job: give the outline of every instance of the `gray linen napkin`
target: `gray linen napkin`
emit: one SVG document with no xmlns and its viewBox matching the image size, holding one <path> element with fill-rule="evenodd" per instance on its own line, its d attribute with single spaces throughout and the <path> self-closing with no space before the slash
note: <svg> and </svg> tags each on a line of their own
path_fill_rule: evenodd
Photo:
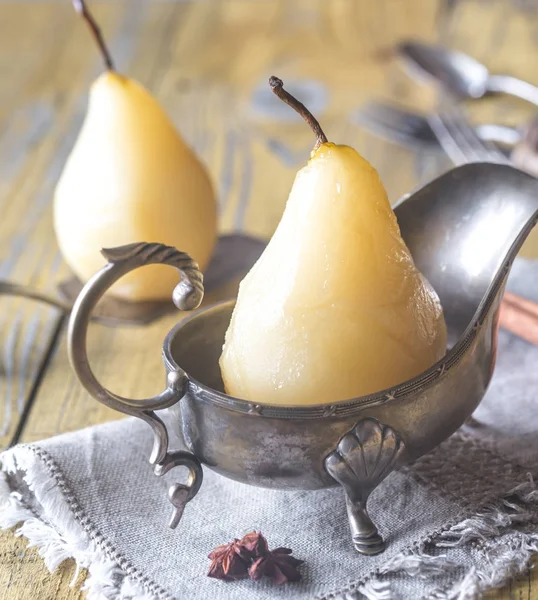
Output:
<svg viewBox="0 0 538 600">
<path fill-rule="evenodd" d="M 389 476 L 370 499 L 371 514 L 389 543 L 386 552 L 375 557 L 359 556 L 351 546 L 342 492 L 339 488 L 315 492 L 284 492 L 258 489 L 225 479 L 207 469 L 200 493 L 188 504 L 177 531 L 167 529 L 170 508 L 167 498 L 168 481 L 155 478 L 147 461 L 152 443 L 150 428 L 135 419 L 125 419 L 36 443 L 16 447 L 2 454 L 3 477 L 0 481 L 0 528 L 23 523 L 19 531 L 38 547 L 51 570 L 70 556 L 90 572 L 86 585 L 89 599 L 192 600 L 276 599 L 280 598 L 338 600 L 367 597 L 375 600 L 434 598 L 441 600 L 474 598 L 523 570 L 538 547 L 538 495 L 531 475 L 537 470 L 538 421 L 535 417 L 538 349 L 501 331 L 496 372 L 491 388 L 475 415 L 478 424 L 466 426 L 430 454 L 408 468 Z M 295 556 L 304 560 L 302 582 L 276 587 L 268 580 L 224 583 L 206 577 L 210 549 L 253 530 L 262 530 L 272 547 L 291 546 Z M 511 273 L 510 288 L 538 301 L 538 282 L 532 282 L 537 266 L 519 259 Z"/>
</svg>

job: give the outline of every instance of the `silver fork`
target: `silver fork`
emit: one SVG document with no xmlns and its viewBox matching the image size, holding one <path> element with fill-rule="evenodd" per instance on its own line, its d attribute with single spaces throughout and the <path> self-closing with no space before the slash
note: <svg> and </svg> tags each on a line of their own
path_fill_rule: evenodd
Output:
<svg viewBox="0 0 538 600">
<path fill-rule="evenodd" d="M 421 149 L 436 150 L 442 150 L 438 139 L 424 114 L 415 113 L 397 104 L 380 100 L 371 100 L 352 113 L 352 118 L 355 123 L 392 142 Z M 475 128 L 481 139 L 496 143 L 506 155 L 513 147 L 521 141 L 521 130 L 498 124 L 477 124 Z"/>
<path fill-rule="evenodd" d="M 453 105 L 427 117 L 428 122 L 444 151 L 456 166 L 471 162 L 493 162 L 505 164 L 510 164 L 510 160 L 493 144 L 480 138 L 467 119 L 463 111 L 460 107 Z"/>
</svg>

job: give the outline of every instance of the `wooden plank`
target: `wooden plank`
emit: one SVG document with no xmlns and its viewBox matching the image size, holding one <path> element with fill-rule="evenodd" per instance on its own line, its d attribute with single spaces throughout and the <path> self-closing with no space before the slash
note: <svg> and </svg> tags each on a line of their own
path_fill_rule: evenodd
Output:
<svg viewBox="0 0 538 600">
<path fill-rule="evenodd" d="M 78 132 L 86 108 L 88 85 L 101 70 L 100 61 L 93 43 L 83 24 L 68 4 L 52 6 L 14 7 L 3 22 L 7 39 L 6 44 L 13 42 L 13 52 L 29 58 L 27 67 L 22 60 L 13 78 L 13 86 L 5 86 L 4 105 L 14 107 L 11 113 L 5 113 L 0 147 L 2 220 L 0 226 L 2 262 L 0 266 L 0 277 L 11 278 L 22 283 L 30 283 L 53 294 L 56 282 L 68 274 L 59 255 L 52 231 L 52 216 L 50 205 L 55 184 Z M 60 316 L 57 311 L 31 302 L 1 298 L 3 347 L 2 366 L 5 374 L 0 380 L 0 389 L 6 401 L 1 406 L 0 447 L 9 443 L 17 429 L 18 423 L 37 380 L 50 342 L 57 332 Z M 119 64 L 128 65 L 148 3 L 138 0 L 130 5 L 98 5 L 94 7 L 97 17 L 107 31 L 112 51 Z M 18 47 L 25 38 L 12 33 L 25 26 L 29 12 L 29 35 L 43 45 L 44 52 L 29 53 Z M 51 21 L 64 32 L 59 37 L 50 25 Z M 162 16 L 166 17 L 175 7 L 165 7 Z M 5 71 L 9 65 L 6 60 L 0 69 Z M 17 79 L 21 71 L 26 77 Z M 13 55 L 5 52 L 2 57 Z"/>
<path fill-rule="evenodd" d="M 79 589 L 87 573 L 83 570 L 76 581 L 76 587 L 70 587 L 76 572 L 74 561 L 66 561 L 56 573 L 50 574 L 44 566 L 43 560 L 36 549 L 27 547 L 27 541 L 23 538 L 14 536 L 11 531 L 0 531 L 0 589 L 4 600 L 82 600 L 86 595 Z"/>
<path fill-rule="evenodd" d="M 393 200 L 431 172 L 423 163 L 418 171 L 415 157 L 362 131 L 353 121 L 353 111 L 368 97 L 396 98 L 419 110 L 431 107 L 436 96 L 430 88 L 419 88 L 410 82 L 389 50 L 398 39 L 411 36 L 434 40 L 440 30 L 453 45 L 476 36 L 476 22 L 485 23 L 489 31 L 505 17 L 505 9 L 497 2 L 491 9 L 478 2 L 463 2 L 449 20 L 442 20 L 441 1 L 421 0 L 387 0 L 352 2 L 344 1 L 250 2 L 246 0 L 226 0 L 221 2 L 129 4 L 96 5 L 96 10 L 105 30 L 124 28 L 113 49 L 118 65 L 150 87 L 163 103 L 182 132 L 207 163 L 219 193 L 222 232 L 241 229 L 268 239 L 278 222 L 295 173 L 308 157 L 313 138 L 305 126 L 281 111 L 264 109 L 271 96 L 265 83 L 269 75 L 278 74 L 288 83 L 301 82 L 321 107 L 318 115 L 330 138 L 356 147 L 378 167 Z M 104 384 L 126 396 L 141 397 L 161 391 L 164 379 L 159 350 L 165 333 L 178 318 L 171 315 L 148 327 L 111 329 L 94 323 L 90 328 L 89 352 L 92 365 Z M 22 435 L 25 442 L 121 417 L 93 400 L 81 389 L 68 366 L 64 336 L 53 354 Z M 67 589 L 63 584 L 73 572 L 69 566 L 50 578 L 34 551 L 23 552 L 23 543 L 0 533 L 0 584 L 11 581 L 6 600 L 29 597 L 26 581 L 40 581 L 40 597 L 63 600 L 80 598 L 79 588 Z M 46 88 L 63 98 L 51 118 L 61 120 L 63 132 L 74 132 L 73 122 L 82 117 L 83 104 L 79 104 L 94 73 L 81 55 L 95 56 L 85 35 L 75 27 L 69 39 L 69 48 L 62 60 L 71 64 L 71 77 L 65 77 Z M 30 261 L 37 284 L 50 287 L 62 271 L 50 233 L 50 206 L 43 200 L 43 219 L 39 240 L 45 250 L 42 266 L 21 250 L 19 261 Z M 49 174 L 52 157 L 64 138 L 58 132 L 32 160 L 37 163 L 30 188 L 17 199 L 31 209 L 32 194 Z M 497 600 L 519 597 L 538 598 L 527 577 L 493 596 Z M 238 282 L 231 282 L 229 286 L 206 297 L 206 304 L 233 295 Z M 39 14 L 53 22 L 65 7 L 49 4 Z M 29 75 L 12 73 L 0 57 L 0 71 L 8 69 L 8 78 L 23 86 Z M 35 28 L 35 39 L 49 38 L 36 15 L 27 27 Z M 17 233 L 16 213 L 3 230 L 0 222 L 0 237 Z M 13 8 L 12 30 L 23 28 L 22 10 Z M 528 74 L 531 63 L 522 58 L 521 74 Z M 15 347 L 20 336 L 12 334 L 11 347 Z M 522 38 L 522 22 L 513 29 Z M 530 42 L 519 42 L 519 55 Z M 18 191 L 14 183 L 7 186 L 13 195 Z M 47 85 L 44 75 L 36 90 Z M 41 73 L 41 65 L 27 68 Z M 14 94 L 8 117 L 16 105 Z M 13 567 L 13 553 L 21 557 Z M 27 327 L 27 315 L 18 318 Z M 486 45 L 480 52 L 490 56 Z M 58 273 L 51 277 L 53 263 Z M 14 331 L 9 323 L 3 331 Z"/>
<path fill-rule="evenodd" d="M 54 187 L 81 121 L 86 103 L 81 84 L 90 77 L 98 62 L 95 51 L 79 20 L 69 5 L 52 6 L 44 4 L 25 5 L 3 5 L 0 32 L 5 49 L 0 59 L 0 73 L 9 85 L 2 85 L 0 107 L 0 238 L 0 277 L 34 285 L 53 294 L 56 281 L 66 273 L 59 256 L 52 230 L 50 205 Z M 17 430 L 20 419 L 38 381 L 50 345 L 60 326 L 60 312 L 35 303 L 2 297 L 0 302 L 2 354 L 0 360 L 0 391 L 3 401 L 0 405 L 0 448 L 11 442 Z M 98 7 L 100 18 L 114 34 L 122 17 L 121 5 Z M 30 38 L 40 49 L 29 53 L 27 44 Z"/>
</svg>

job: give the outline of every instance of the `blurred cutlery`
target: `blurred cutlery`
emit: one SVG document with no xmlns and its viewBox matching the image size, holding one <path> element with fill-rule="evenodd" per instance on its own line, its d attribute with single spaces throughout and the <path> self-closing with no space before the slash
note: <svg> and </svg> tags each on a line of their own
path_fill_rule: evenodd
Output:
<svg viewBox="0 0 538 600">
<path fill-rule="evenodd" d="M 490 93 L 502 93 L 518 97 L 538 106 L 538 87 L 528 82 L 509 75 L 498 75 L 490 74 L 486 66 L 466 54 L 439 46 L 413 41 L 400 43 L 397 50 L 411 68 L 423 75 L 427 75 L 441 83 L 447 91 L 461 98 L 478 99 Z"/>
<path fill-rule="evenodd" d="M 356 112 L 354 116 L 358 123 L 380 136 L 403 145 L 415 147 L 427 147 L 433 150 L 442 150 L 438 138 L 432 128 L 426 116 L 411 112 L 391 103 L 380 101 L 372 101 L 367 103 Z M 493 124 L 476 125 L 476 134 L 485 141 L 491 141 L 508 148 L 515 146 L 521 139 L 521 132 L 511 127 Z"/>
<path fill-rule="evenodd" d="M 471 162 L 493 162 L 507 164 L 511 163 L 510 159 L 489 141 L 482 140 L 467 119 L 462 109 L 455 105 L 438 112 L 433 113 L 427 117 L 427 121 L 445 152 L 456 166 Z"/>
</svg>

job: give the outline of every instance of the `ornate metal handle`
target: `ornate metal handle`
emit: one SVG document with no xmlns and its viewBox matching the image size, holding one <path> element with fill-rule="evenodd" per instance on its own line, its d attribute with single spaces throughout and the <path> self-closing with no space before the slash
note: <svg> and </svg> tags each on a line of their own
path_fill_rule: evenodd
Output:
<svg viewBox="0 0 538 600">
<path fill-rule="evenodd" d="M 113 393 L 101 385 L 90 368 L 87 353 L 87 330 L 92 311 L 99 300 L 110 287 L 123 276 L 136 268 L 152 264 L 164 264 L 172 266 L 179 270 L 181 278 L 172 295 L 173 302 L 181 310 L 193 310 L 199 306 L 203 297 L 203 277 L 196 262 L 187 254 L 165 245 L 153 243 L 137 243 L 101 251 L 109 263 L 88 281 L 79 295 L 72 310 L 68 330 L 68 355 L 75 373 L 87 391 L 100 402 L 120 412 L 143 419 L 152 427 L 154 434 L 154 443 L 150 461 L 157 476 L 163 475 L 176 466 L 186 466 L 190 472 L 187 484 L 174 484 L 169 491 L 170 500 L 175 508 L 170 524 L 172 528 L 177 527 L 186 503 L 196 495 L 202 482 L 203 474 L 200 462 L 192 453 L 182 451 L 168 452 L 169 439 L 166 425 L 153 411 L 167 408 L 180 401 L 185 393 L 188 379 L 184 371 L 179 370 L 168 373 L 166 390 L 159 395 L 146 399 L 128 399 Z"/>
</svg>

